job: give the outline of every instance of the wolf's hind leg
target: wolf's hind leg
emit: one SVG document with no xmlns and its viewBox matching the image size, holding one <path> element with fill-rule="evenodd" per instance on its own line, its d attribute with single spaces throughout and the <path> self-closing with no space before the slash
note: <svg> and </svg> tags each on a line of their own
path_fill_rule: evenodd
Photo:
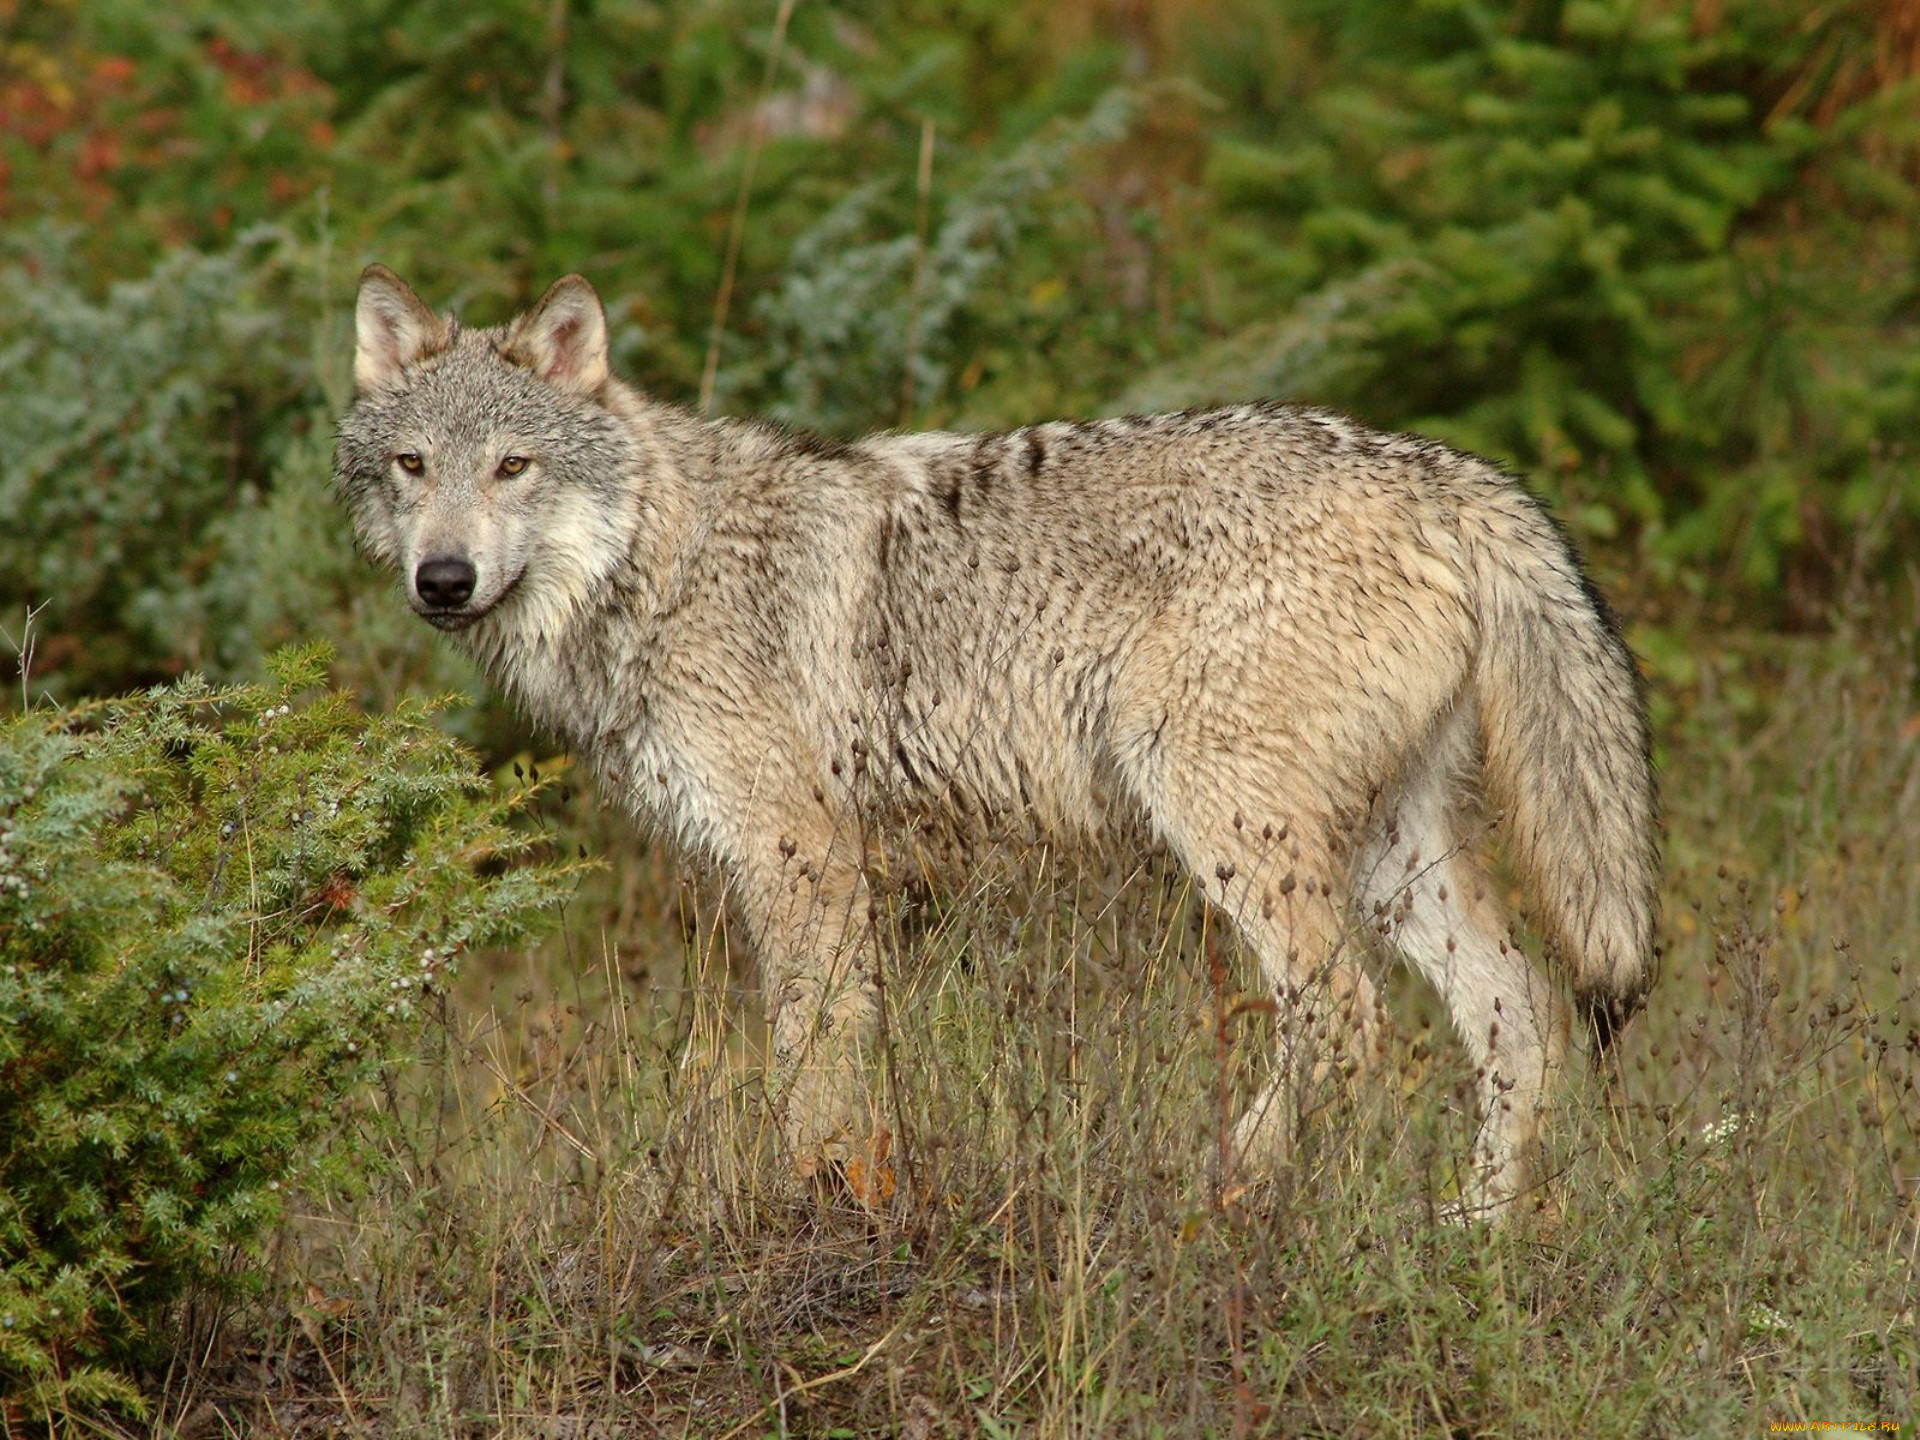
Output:
<svg viewBox="0 0 1920 1440">
<path fill-rule="evenodd" d="M 1151 812 L 1171 847 L 1203 885 L 1213 905 L 1231 918 L 1258 958 L 1265 985 L 1276 1006 L 1277 1062 L 1273 1075 L 1238 1121 L 1233 1134 L 1233 1153 L 1250 1173 L 1271 1172 L 1288 1158 L 1300 1123 L 1380 1061 L 1382 1033 L 1377 992 L 1352 952 L 1346 919 L 1344 867 L 1326 838 L 1330 828 L 1303 805 L 1276 807 L 1271 815 L 1238 812 L 1228 795 L 1269 793 L 1271 788 L 1249 783 L 1223 793 L 1168 796 Z"/>
<path fill-rule="evenodd" d="M 1276 1002 L 1276 1071 L 1234 1127 L 1234 1152 L 1252 1174 L 1271 1171 L 1287 1159 L 1299 1126 L 1318 1110 L 1364 1083 L 1381 1060 L 1383 1038 L 1379 1000 L 1373 983 L 1352 952 L 1337 889 L 1330 894 L 1316 881 L 1315 892 L 1302 896 L 1303 882 L 1297 882 L 1289 896 L 1263 896 L 1258 886 L 1228 910 L 1258 956 L 1264 978 Z"/>
<path fill-rule="evenodd" d="M 1536 1160 L 1540 1129 L 1568 1043 L 1568 1011 L 1554 987 L 1508 936 L 1507 924 L 1484 871 L 1464 846 L 1458 807 L 1461 774 L 1472 750 L 1464 713 L 1443 721 L 1439 741 L 1420 769 L 1406 779 L 1356 869 L 1354 887 L 1360 914 L 1432 984 L 1447 1005 L 1454 1026 L 1477 1068 L 1480 1114 L 1473 1170 L 1462 1185 L 1461 1212 L 1467 1214 L 1496 1212 L 1523 1189 Z"/>
</svg>

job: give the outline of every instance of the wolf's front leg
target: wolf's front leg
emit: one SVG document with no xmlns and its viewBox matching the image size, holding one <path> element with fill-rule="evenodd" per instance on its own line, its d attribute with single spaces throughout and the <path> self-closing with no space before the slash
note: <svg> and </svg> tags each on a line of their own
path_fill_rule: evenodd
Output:
<svg viewBox="0 0 1920 1440">
<path fill-rule="evenodd" d="M 862 871 L 846 848 L 830 843 L 809 848 L 787 836 L 780 844 L 776 875 L 761 874 L 746 890 L 747 907 L 759 942 L 772 1037 L 770 1084 L 797 1173 L 806 1179 L 821 1175 L 825 1166 L 838 1169 L 861 1200 L 879 1200 L 886 1149 L 885 1133 L 870 1114 L 867 1064 L 877 1010 L 869 889 Z"/>
</svg>

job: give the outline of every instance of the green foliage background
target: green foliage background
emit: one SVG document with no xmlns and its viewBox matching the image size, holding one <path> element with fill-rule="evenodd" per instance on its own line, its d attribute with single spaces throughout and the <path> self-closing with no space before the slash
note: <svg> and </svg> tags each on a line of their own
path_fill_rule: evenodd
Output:
<svg viewBox="0 0 1920 1440">
<path fill-rule="evenodd" d="M 1914 6 L 1906 0 L 1847 0 L 1810 11 L 1795 0 L 1239 0 L 796 4 L 783 31 L 771 0 L 350 0 L 258 7 L 225 0 L 57 0 L 0 7 L 0 177 L 7 220 L 0 288 L 1 595 L 38 605 L 40 680 L 56 694 L 115 689 L 189 668 L 251 674 L 273 642 L 342 626 L 366 589 L 323 502 L 326 428 L 343 399 L 344 315 L 359 266 L 377 257 L 474 321 L 500 319 L 565 270 L 586 272 L 612 301 L 624 369 L 667 397 L 699 399 L 729 245 L 738 244 L 711 404 L 838 432 L 903 423 L 971 426 L 1266 395 L 1346 407 L 1373 424 L 1424 429 L 1499 458 L 1536 481 L 1652 618 L 1707 595 L 1767 623 L 1816 623 L 1862 532 L 1911 534 L 1920 389 L 1914 217 L 1920 146 Z M 366 669 L 388 693 L 435 677 L 417 638 L 384 632 Z"/>
</svg>

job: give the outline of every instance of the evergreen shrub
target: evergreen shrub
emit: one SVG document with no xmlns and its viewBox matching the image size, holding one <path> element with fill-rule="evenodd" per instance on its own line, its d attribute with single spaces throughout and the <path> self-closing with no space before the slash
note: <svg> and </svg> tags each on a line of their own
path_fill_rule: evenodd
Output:
<svg viewBox="0 0 1920 1440">
<path fill-rule="evenodd" d="M 511 823 L 529 792 L 496 793 L 461 747 L 433 726 L 434 704 L 406 703 L 385 717 L 360 714 L 351 696 L 326 688 L 324 648 L 280 652 L 270 684 L 217 690 L 198 678 L 68 712 L 35 708 L 0 725 L 0 1393 L 6 1421 L 108 1405 L 139 1415 L 138 1367 L 165 1348 L 167 1324 L 190 1292 L 231 1294 L 258 1282 L 262 1243 L 283 1216 L 289 1189 L 317 1167 L 363 1167 L 368 1161 L 343 1118 L 382 1068 L 403 1065 L 451 967 L 472 947 L 516 939 L 553 903 L 573 868 L 537 854 L 538 836 Z"/>
</svg>

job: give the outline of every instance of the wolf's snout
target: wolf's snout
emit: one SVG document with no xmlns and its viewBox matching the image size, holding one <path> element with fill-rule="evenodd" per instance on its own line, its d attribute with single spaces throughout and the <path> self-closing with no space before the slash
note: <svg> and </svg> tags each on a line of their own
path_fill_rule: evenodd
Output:
<svg viewBox="0 0 1920 1440">
<path fill-rule="evenodd" d="M 422 563 L 415 572 L 414 582 L 416 594 L 424 605 L 441 609 L 452 609 L 464 605 L 473 595 L 477 578 L 473 565 L 463 557 L 429 559 Z"/>
</svg>

